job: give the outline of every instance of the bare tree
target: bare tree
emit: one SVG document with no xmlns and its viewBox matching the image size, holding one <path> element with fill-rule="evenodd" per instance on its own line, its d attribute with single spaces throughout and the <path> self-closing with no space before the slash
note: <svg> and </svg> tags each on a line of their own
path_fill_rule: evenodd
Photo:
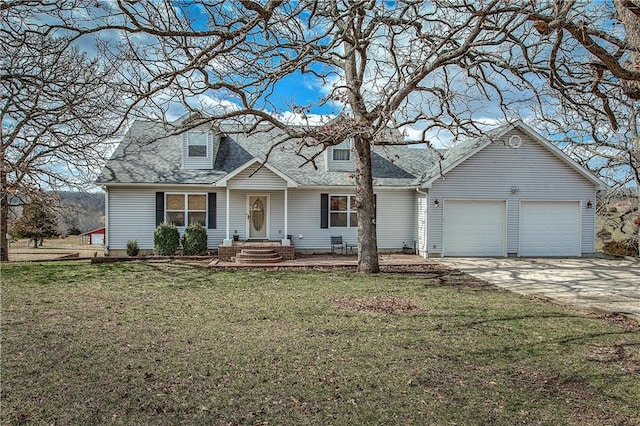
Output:
<svg viewBox="0 0 640 426">
<path fill-rule="evenodd" d="M 159 104 L 164 111 L 177 102 L 188 111 L 205 110 L 197 124 L 207 120 L 240 120 L 253 132 L 264 122 L 282 130 L 285 136 L 273 145 L 296 139 L 301 147 L 316 147 L 312 154 L 304 154 L 310 163 L 329 146 L 352 138 L 355 157 L 355 181 L 358 215 L 359 271 L 370 273 L 379 271 L 371 164 L 372 146 L 403 143 L 402 133 L 407 126 L 418 126 L 423 134 L 413 142 L 430 144 L 433 132 L 443 131 L 452 135 L 480 133 L 479 117 L 516 117 L 524 92 L 537 93 L 526 72 L 539 72 L 543 68 L 528 51 L 538 46 L 529 44 L 532 28 L 521 6 L 507 1 L 424 1 L 400 0 L 390 3 L 371 1 L 278 1 L 258 2 L 242 0 L 237 2 L 189 2 L 189 10 L 170 14 L 171 20 L 161 20 L 173 6 L 168 3 L 153 10 L 138 3 L 127 10 L 130 15 L 144 14 L 143 22 L 169 22 L 183 32 L 161 27 L 161 33 L 148 33 L 154 41 L 141 48 L 132 32 L 123 34 L 126 42 L 111 48 L 114 54 L 125 55 L 136 63 L 137 79 L 146 81 L 144 100 L 140 99 L 139 106 L 152 107 Z M 321 87 L 317 99 L 281 99 L 277 88 L 293 75 L 312 79 Z M 330 108 L 333 118 L 318 126 L 294 126 L 281 115 L 284 110 L 294 111 L 303 122 L 315 114 L 321 114 Z M 486 101 L 496 102 L 495 111 L 487 114 Z M 393 138 L 390 129 L 400 130 Z"/>
<path fill-rule="evenodd" d="M 117 68 L 131 97 L 130 111 L 162 118 L 171 109 L 205 112 L 193 125 L 208 121 L 237 120 L 246 125 L 245 131 L 257 131 L 265 122 L 286 134 L 270 148 L 291 139 L 299 142 L 300 152 L 311 163 L 328 147 L 348 139 L 354 140 L 356 197 L 358 213 L 359 271 L 379 271 L 370 155 L 372 146 L 403 143 L 402 133 L 411 125 L 422 132 L 413 142 L 430 144 L 434 136 L 480 135 L 482 119 L 510 119 L 524 116 L 550 102 L 557 104 L 561 115 L 584 118 L 604 117 L 610 127 L 619 128 L 624 105 L 612 102 L 614 92 L 623 88 L 631 100 L 634 91 L 615 82 L 640 80 L 640 73 L 624 61 L 635 62 L 635 51 L 624 33 L 610 32 L 611 7 L 589 7 L 590 2 L 563 0 L 544 2 L 503 0 L 475 1 L 397 0 L 389 3 L 370 0 L 254 0 L 173 2 L 169 1 L 103 2 L 92 4 L 68 0 L 30 4 L 29 19 L 40 20 L 37 30 L 45 34 L 62 33 L 71 41 L 115 32 L 118 41 L 99 38 L 101 55 L 127 60 L 130 65 Z M 316 99 L 282 99 L 278 87 L 293 76 L 312 79 L 319 89 Z M 303 122 L 320 113 L 334 117 L 319 126 L 292 126 L 285 118 L 282 112 L 293 111 Z M 615 6 L 626 8 L 631 1 L 616 0 Z M 633 17 L 619 19 L 626 27 Z M 392 138 L 389 129 L 400 130 Z M 9 4 L 34 3 L 17 0 Z M 301 148 L 316 148 L 311 154 Z"/>
<path fill-rule="evenodd" d="M 6 231 L 7 232 L 9 203 L 20 199 L 35 202 L 41 191 L 81 186 L 91 182 L 93 173 L 97 172 L 110 147 L 105 138 L 114 131 L 122 117 L 118 108 L 122 103 L 117 83 L 113 78 L 113 63 L 105 63 L 96 58 L 90 58 L 71 45 L 69 38 L 49 36 L 11 26 L 16 22 L 4 22 L 0 40 L 2 106 L 0 110 L 1 128 L 0 158 L 2 165 L 0 172 L 0 260 L 8 260 Z"/>
<path fill-rule="evenodd" d="M 0 181 L 0 260 L 8 260 L 6 232 L 8 225 L 9 203 L 32 201 L 40 191 L 83 186 L 92 181 L 110 148 L 107 140 L 137 108 L 149 110 L 161 106 L 157 100 L 182 96 L 173 89 L 175 79 L 181 77 L 171 62 L 141 61 L 147 53 L 155 60 L 154 41 L 161 39 L 183 39 L 194 31 L 201 37 L 219 40 L 209 48 L 220 51 L 228 48 L 227 41 L 246 34 L 263 17 L 256 17 L 248 21 L 225 14 L 222 25 L 196 32 L 189 13 L 173 2 L 87 2 L 76 0 L 41 1 L 13 0 L 0 4 L 0 55 L 2 59 L 1 158 Z M 104 54 L 115 45 L 115 55 Z M 225 11 L 220 1 L 218 11 Z M 169 58 L 170 52 L 164 51 L 164 56 Z M 151 75 L 156 78 L 140 80 Z M 133 59 L 126 55 L 135 52 Z"/>
<path fill-rule="evenodd" d="M 545 128 L 549 134 L 564 136 L 563 148 L 603 179 L 611 188 L 610 194 L 618 194 L 620 188 L 636 188 L 635 207 L 630 213 L 640 213 L 640 113 L 638 101 L 640 97 L 640 3 L 636 0 L 614 0 L 610 2 L 584 2 L 573 0 L 557 0 L 553 2 L 542 2 L 530 13 L 529 18 L 542 37 L 552 45 L 548 55 L 548 90 L 541 92 L 556 99 L 540 107 L 538 126 Z"/>
</svg>

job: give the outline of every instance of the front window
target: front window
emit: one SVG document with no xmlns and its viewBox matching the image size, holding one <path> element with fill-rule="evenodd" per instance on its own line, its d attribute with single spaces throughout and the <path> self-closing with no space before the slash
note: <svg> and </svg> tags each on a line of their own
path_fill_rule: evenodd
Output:
<svg viewBox="0 0 640 426">
<path fill-rule="evenodd" d="M 351 144 L 349 140 L 346 140 L 332 147 L 332 157 L 334 161 L 351 161 Z"/>
<path fill-rule="evenodd" d="M 198 223 L 206 227 L 207 204 L 206 195 L 202 194 L 167 194 L 166 199 L 166 222 L 171 223 L 177 226 L 186 226 L 186 224 Z"/>
<path fill-rule="evenodd" d="M 207 157 L 207 133 L 203 132 L 188 132 L 187 137 L 188 157 L 197 157 Z"/>
<path fill-rule="evenodd" d="M 338 196 L 330 196 L 330 227 L 357 227 L 357 219 L 356 200 L 355 196 L 349 195 L 342 195 Z"/>
</svg>

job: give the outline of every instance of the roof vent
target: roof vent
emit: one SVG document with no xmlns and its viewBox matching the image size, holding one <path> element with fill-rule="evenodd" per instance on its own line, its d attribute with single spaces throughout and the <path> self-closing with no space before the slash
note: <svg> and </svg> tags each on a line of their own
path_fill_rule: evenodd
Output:
<svg viewBox="0 0 640 426">
<path fill-rule="evenodd" d="M 521 147 L 522 143 L 523 143 L 522 138 L 518 135 L 513 135 L 509 138 L 508 143 L 509 147 L 513 148 L 517 148 Z"/>
</svg>

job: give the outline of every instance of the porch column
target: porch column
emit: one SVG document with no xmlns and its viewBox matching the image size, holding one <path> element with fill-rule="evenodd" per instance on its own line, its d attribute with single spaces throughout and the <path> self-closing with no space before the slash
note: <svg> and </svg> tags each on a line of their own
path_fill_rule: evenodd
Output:
<svg viewBox="0 0 640 426">
<path fill-rule="evenodd" d="M 230 190 L 227 186 L 226 191 L 226 236 L 223 242 L 223 246 L 232 246 L 232 241 L 230 238 Z"/>
<path fill-rule="evenodd" d="M 289 233 L 289 188 L 284 189 L 284 238 L 282 239 L 288 239 L 287 236 Z"/>
<path fill-rule="evenodd" d="M 283 245 L 289 245 L 290 241 L 287 236 L 288 234 L 288 188 L 286 188 L 284 192 L 284 228 Z"/>
</svg>

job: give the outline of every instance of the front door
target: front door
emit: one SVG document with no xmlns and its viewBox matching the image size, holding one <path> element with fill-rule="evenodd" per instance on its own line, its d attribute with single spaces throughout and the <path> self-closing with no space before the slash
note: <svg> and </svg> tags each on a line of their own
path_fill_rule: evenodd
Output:
<svg viewBox="0 0 640 426">
<path fill-rule="evenodd" d="M 268 196 L 249 196 L 248 204 L 249 210 L 248 218 L 249 222 L 249 239 L 267 239 L 268 235 L 267 231 L 268 225 Z"/>
</svg>

